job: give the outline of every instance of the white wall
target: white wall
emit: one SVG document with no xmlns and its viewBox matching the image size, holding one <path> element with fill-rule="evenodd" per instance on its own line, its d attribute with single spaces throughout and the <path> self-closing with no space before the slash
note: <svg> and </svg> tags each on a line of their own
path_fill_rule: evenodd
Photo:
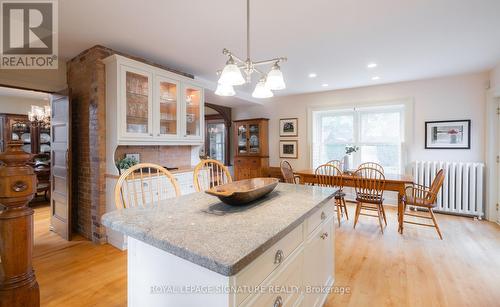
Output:
<svg viewBox="0 0 500 307">
<path fill-rule="evenodd" d="M 496 95 L 500 96 L 500 62 L 495 68 L 494 67 L 490 73 L 490 81 L 491 87 Z"/>
<path fill-rule="evenodd" d="M 49 101 L 38 99 L 32 99 L 20 97 L 4 96 L 0 96 L 0 113 L 22 114 L 27 115 L 31 109 L 31 105 L 45 106 L 49 104 Z"/>
<path fill-rule="evenodd" d="M 414 101 L 413 128 L 413 143 L 407 144 L 408 154 L 408 161 L 420 160 L 475 161 L 485 162 L 485 130 L 486 104 L 485 87 L 490 76 L 487 72 L 465 75 L 368 87 L 289 96 L 276 98 L 260 106 L 233 108 L 233 116 L 234 120 L 256 117 L 265 117 L 270 118 L 270 166 L 279 166 L 279 118 L 299 117 L 299 160 L 289 160 L 295 169 L 308 168 L 310 161 L 307 145 L 307 108 L 311 106 L 332 105 L 344 105 L 352 103 L 364 103 L 369 102 L 392 101 L 400 99 L 410 99 Z M 424 122 L 428 120 L 447 120 L 451 119 L 472 119 L 471 144 L 471 150 L 424 150 Z"/>
</svg>

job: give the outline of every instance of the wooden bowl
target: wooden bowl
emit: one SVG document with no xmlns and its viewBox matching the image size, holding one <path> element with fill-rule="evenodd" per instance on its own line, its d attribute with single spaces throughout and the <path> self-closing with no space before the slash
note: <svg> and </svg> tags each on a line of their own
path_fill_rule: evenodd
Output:
<svg viewBox="0 0 500 307">
<path fill-rule="evenodd" d="M 254 178 L 234 182 L 218 186 L 205 191 L 205 193 L 216 196 L 223 202 L 227 204 L 236 206 L 239 205 L 243 205 L 262 197 L 274 190 L 279 181 L 277 178 Z"/>
</svg>

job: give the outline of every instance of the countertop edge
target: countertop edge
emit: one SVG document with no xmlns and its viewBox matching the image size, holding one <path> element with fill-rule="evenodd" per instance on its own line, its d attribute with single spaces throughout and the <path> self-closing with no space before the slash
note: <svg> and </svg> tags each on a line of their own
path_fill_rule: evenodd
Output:
<svg viewBox="0 0 500 307">
<path fill-rule="evenodd" d="M 154 247 L 200 266 L 222 275 L 229 277 L 237 274 L 250 263 L 264 253 L 274 244 L 284 237 L 329 201 L 333 198 L 334 194 L 333 192 L 296 220 L 290 224 L 284 229 L 257 248 L 252 252 L 242 258 L 235 263 L 230 265 L 218 262 L 205 256 L 194 253 L 183 248 L 173 245 L 166 241 L 160 242 L 156 240 L 146 240 L 147 234 L 142 233 L 142 235 L 129 230 L 124 232 L 123 227 L 124 223 L 116 224 L 112 222 L 108 221 L 109 214 L 102 215 L 101 223 L 105 226 L 115 231 L 121 232 L 125 235 L 141 241 Z"/>
</svg>

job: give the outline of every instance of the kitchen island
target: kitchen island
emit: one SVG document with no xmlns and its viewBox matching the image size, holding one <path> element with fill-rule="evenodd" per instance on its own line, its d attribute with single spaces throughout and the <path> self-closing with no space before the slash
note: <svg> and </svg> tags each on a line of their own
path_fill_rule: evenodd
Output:
<svg viewBox="0 0 500 307">
<path fill-rule="evenodd" d="M 238 207 L 226 205 L 217 198 L 203 193 L 195 193 L 168 200 L 153 208 L 139 208 L 119 210 L 105 214 L 101 220 L 105 226 L 128 236 L 128 306 L 322 306 L 334 282 L 334 239 L 333 220 L 334 206 L 332 200 L 334 189 L 281 183 L 269 195 L 249 205 Z"/>
</svg>

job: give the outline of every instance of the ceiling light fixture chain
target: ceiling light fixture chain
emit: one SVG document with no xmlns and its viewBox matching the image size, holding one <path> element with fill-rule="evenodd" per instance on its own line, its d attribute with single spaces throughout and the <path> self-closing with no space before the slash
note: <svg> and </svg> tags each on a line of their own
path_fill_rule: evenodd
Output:
<svg viewBox="0 0 500 307">
<path fill-rule="evenodd" d="M 233 86 L 252 82 L 252 73 L 259 73 L 259 79 L 252 96 L 256 98 L 266 98 L 274 96 L 272 90 L 281 90 L 286 88 L 279 63 L 287 61 L 287 57 L 279 57 L 268 60 L 253 62 L 250 57 L 251 44 L 250 43 L 250 1 L 247 0 L 246 29 L 246 60 L 241 59 L 225 47 L 222 53 L 228 57 L 225 67 L 222 71 L 217 71 L 220 76 L 215 94 L 222 96 L 233 96 L 235 93 Z M 271 70 L 266 74 L 255 66 L 268 65 L 272 64 Z M 241 70 L 245 71 L 245 79 L 242 74 Z"/>
</svg>

